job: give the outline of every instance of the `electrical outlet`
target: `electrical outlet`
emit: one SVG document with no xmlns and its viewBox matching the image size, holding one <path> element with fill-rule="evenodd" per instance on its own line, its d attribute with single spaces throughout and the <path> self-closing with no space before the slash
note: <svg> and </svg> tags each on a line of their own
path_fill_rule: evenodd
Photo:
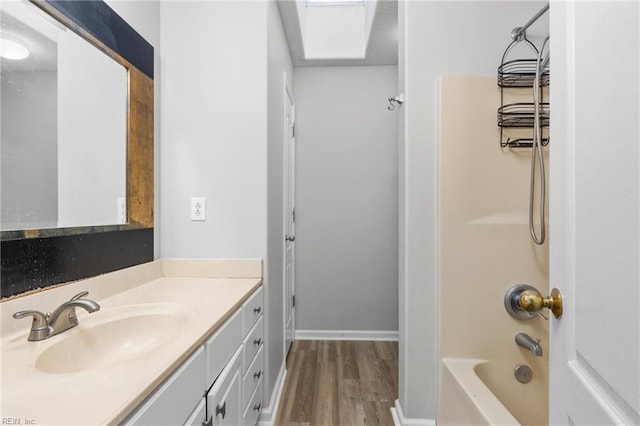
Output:
<svg viewBox="0 0 640 426">
<path fill-rule="evenodd" d="M 123 197 L 117 197 L 117 223 L 120 224 L 125 224 L 126 222 L 126 205 L 125 198 Z"/>
<path fill-rule="evenodd" d="M 205 197 L 191 197 L 191 221 L 206 221 L 206 202 Z"/>
</svg>

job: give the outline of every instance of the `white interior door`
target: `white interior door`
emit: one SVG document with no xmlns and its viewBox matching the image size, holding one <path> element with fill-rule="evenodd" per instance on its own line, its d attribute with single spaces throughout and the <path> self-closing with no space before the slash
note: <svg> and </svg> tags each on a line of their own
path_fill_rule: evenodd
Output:
<svg viewBox="0 0 640 426">
<path fill-rule="evenodd" d="M 640 183 L 639 179 L 640 113 L 640 3 L 636 1 L 574 1 L 551 2 L 551 79 L 550 230 L 550 286 L 559 288 L 564 296 L 564 316 L 551 321 L 550 394 L 550 424 L 640 425 L 640 249 Z"/>
<path fill-rule="evenodd" d="M 285 313 L 285 355 L 287 354 L 295 335 L 295 106 L 291 92 L 287 85 L 285 76 L 284 88 L 285 92 L 285 108 L 284 168 L 284 257 L 285 301 L 284 305 Z"/>
</svg>

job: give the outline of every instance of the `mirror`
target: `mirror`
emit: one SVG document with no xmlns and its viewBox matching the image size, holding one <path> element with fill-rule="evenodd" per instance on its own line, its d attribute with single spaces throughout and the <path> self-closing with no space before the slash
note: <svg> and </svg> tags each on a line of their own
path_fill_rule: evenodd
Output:
<svg viewBox="0 0 640 426">
<path fill-rule="evenodd" d="M 45 287 L 102 274 L 153 260 L 153 126 L 154 116 L 153 47 L 103 1 L 65 0 L 5 0 L 1 3 L 3 32 L 5 25 L 32 35 L 37 34 L 50 53 L 33 53 L 39 64 L 28 77 L 15 62 L 8 67 L 7 82 L 36 102 L 20 110 L 14 97 L 5 117 L 5 77 L 3 73 L 2 102 L 2 227 L 0 242 L 2 298 L 27 294 Z M 22 215 L 15 206 L 6 213 L 5 195 L 35 199 L 29 213 Z M 15 138 L 25 131 L 25 109 L 29 115 L 30 136 L 20 140 L 20 144 L 38 144 L 34 152 L 14 141 L 5 149 L 4 134 Z M 14 7 L 36 6 L 36 17 L 46 22 L 48 26 L 39 28 L 27 15 L 13 11 Z M 33 185 L 40 191 L 28 196 L 29 166 L 48 177 Z M 99 168 L 108 173 L 93 183 L 88 180 Z M 92 57 L 96 62 L 91 65 L 76 62 L 79 57 Z M 103 217 L 89 216 L 89 210 L 94 207 Z M 10 159 L 23 159 L 22 166 L 17 160 L 5 166 L 5 156 Z M 97 86 L 112 85 L 106 92 L 97 91 Z M 93 196 L 98 194 L 106 201 L 101 205 Z M 45 117 L 44 122 L 35 123 L 35 115 Z M 100 158 L 100 164 L 91 164 L 89 159 Z M 106 76 L 108 82 L 94 80 L 99 76 Z M 54 96 L 43 96 L 44 90 L 54 92 Z M 4 189 L 13 182 L 18 188 Z M 53 165 L 43 165 L 44 158 Z M 4 126 L 11 120 L 8 130 Z"/>
<path fill-rule="evenodd" d="M 1 231 L 13 230 L 121 224 L 125 222 L 127 91 L 127 70 L 74 32 L 69 30 L 33 5 L 22 2 L 3 2 L 0 11 L 1 36 L 4 44 L 8 41 L 24 47 L 26 53 L 17 56 L 5 51 L 0 59 L 1 91 L 1 124 Z"/>
</svg>

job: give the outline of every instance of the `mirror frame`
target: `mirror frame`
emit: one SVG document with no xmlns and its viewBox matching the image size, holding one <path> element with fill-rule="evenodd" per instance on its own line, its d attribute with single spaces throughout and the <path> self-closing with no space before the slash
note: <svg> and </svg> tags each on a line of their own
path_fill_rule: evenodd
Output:
<svg viewBox="0 0 640 426">
<path fill-rule="evenodd" d="M 127 69 L 128 78 L 127 147 L 126 185 L 127 191 L 127 223 L 123 225 L 111 225 L 86 227 L 6 231 L 0 232 L 0 286 L 2 298 L 29 294 L 40 289 L 121 269 L 153 260 L 154 160 L 153 154 L 154 120 L 154 51 L 152 46 L 103 1 L 69 0 L 28 0 L 33 4 L 82 37 Z"/>
</svg>

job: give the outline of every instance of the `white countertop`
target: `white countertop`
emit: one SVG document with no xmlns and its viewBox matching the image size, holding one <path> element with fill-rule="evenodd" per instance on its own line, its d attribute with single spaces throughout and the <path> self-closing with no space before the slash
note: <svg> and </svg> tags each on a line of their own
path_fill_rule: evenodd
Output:
<svg viewBox="0 0 640 426">
<path fill-rule="evenodd" d="M 163 277 L 96 301 L 101 305 L 101 310 L 90 315 L 78 308 L 79 326 L 40 342 L 27 342 L 28 321 L 24 321 L 24 330 L 4 336 L 2 340 L 2 373 L 1 418 L 20 419 L 20 424 L 51 425 L 65 425 L 80 424 L 87 425 L 112 424 L 120 422 L 138 405 L 220 326 L 248 297 L 261 283 L 261 278 L 191 278 Z M 169 341 L 143 355 L 111 365 L 75 373 L 45 373 L 36 368 L 35 361 L 41 353 L 72 333 L 78 333 L 117 312 L 135 309 L 132 305 L 147 306 L 179 306 L 186 319 L 184 328 Z"/>
</svg>

